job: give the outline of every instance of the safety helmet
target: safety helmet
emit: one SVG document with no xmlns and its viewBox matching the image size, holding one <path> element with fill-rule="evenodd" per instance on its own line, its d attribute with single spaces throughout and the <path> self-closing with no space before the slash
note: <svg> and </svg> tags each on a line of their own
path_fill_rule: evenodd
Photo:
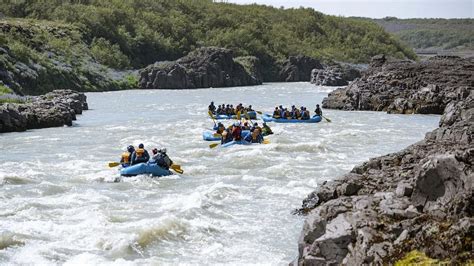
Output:
<svg viewBox="0 0 474 266">
<path fill-rule="evenodd" d="M 144 144 L 140 143 L 138 147 L 142 149 L 144 148 Z"/>
<path fill-rule="evenodd" d="M 255 121 L 254 126 L 258 126 L 258 123 L 256 122 Z"/>
<path fill-rule="evenodd" d="M 167 151 L 167 149 L 166 148 L 162 148 L 158 151 L 161 153 L 166 153 Z"/>
<path fill-rule="evenodd" d="M 156 148 L 155 148 L 152 150 L 153 154 L 157 154 L 158 153 L 158 149 Z"/>
<path fill-rule="evenodd" d="M 130 145 L 127 147 L 127 151 L 129 152 L 133 152 L 134 150 L 134 146 Z"/>
</svg>

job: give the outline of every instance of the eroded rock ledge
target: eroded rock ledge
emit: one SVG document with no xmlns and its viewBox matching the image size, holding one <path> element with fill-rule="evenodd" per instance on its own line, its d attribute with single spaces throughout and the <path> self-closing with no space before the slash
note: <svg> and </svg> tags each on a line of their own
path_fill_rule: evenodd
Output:
<svg viewBox="0 0 474 266">
<path fill-rule="evenodd" d="M 233 52 L 229 49 L 214 47 L 200 48 L 175 61 L 167 62 L 161 62 L 151 65 L 140 71 L 139 87 L 142 89 L 186 89 L 195 88 L 224 87 L 254 85 L 262 84 L 260 79 L 247 73 L 242 65 L 234 61 Z"/>
<path fill-rule="evenodd" d="M 30 97 L 27 103 L 18 104 L 16 103 L 9 103 L 0 105 L 0 133 L 24 131 L 28 129 L 32 129 L 52 127 L 56 127 L 66 125 L 71 126 L 73 120 L 76 120 L 76 114 L 82 114 L 82 110 L 88 110 L 86 96 L 82 93 L 70 90 L 56 90 L 41 96 Z"/>
<path fill-rule="evenodd" d="M 416 249 L 424 252 L 432 258 L 448 260 L 456 264 L 474 259 L 472 249 L 474 234 L 474 192 L 473 181 L 474 147 L 472 142 L 474 137 L 474 92 L 471 88 L 468 93 L 462 93 L 456 101 L 451 101 L 447 106 L 441 119 L 439 128 L 426 134 L 425 139 L 399 152 L 376 158 L 356 167 L 348 174 L 336 180 L 323 183 L 305 199 L 299 212 L 308 214 L 299 241 L 299 257 L 294 264 L 305 265 L 332 265 L 340 264 L 355 265 L 370 264 L 379 265 L 394 262 L 408 252 Z M 442 79 L 452 79 L 446 76 Z"/>
<path fill-rule="evenodd" d="M 405 61 L 389 61 L 383 56 L 376 56 L 372 61 L 368 70 L 363 73 L 362 77 L 352 82 L 349 86 L 333 91 L 323 101 L 323 108 L 347 110 L 360 110 L 383 111 L 406 114 L 414 113 L 427 114 L 441 114 L 449 102 L 465 97 L 474 86 L 474 58 L 464 59 L 452 56 L 448 57 L 437 56 L 428 60 L 419 62 Z"/>
</svg>

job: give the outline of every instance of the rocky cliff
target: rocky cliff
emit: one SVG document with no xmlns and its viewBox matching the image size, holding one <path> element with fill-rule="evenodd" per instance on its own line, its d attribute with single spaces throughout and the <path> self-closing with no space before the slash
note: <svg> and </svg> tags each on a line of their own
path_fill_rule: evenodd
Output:
<svg viewBox="0 0 474 266">
<path fill-rule="evenodd" d="M 36 97 L 30 97 L 26 103 L 19 104 L 15 103 L 7 103 L 0 106 L 0 133 L 22 131 L 29 129 L 45 128 L 50 127 L 54 127 L 66 125 L 71 126 L 73 120 L 76 120 L 76 114 L 82 114 L 82 110 L 87 110 L 88 108 L 85 95 L 71 90 L 55 90 L 55 91 Z"/>
<path fill-rule="evenodd" d="M 458 57 L 444 57 L 438 56 L 425 61 L 418 62 L 406 61 L 389 61 L 383 56 L 378 56 L 372 60 L 370 67 L 360 78 L 351 83 L 348 87 L 335 90 L 323 100 L 323 108 L 347 110 L 362 110 L 385 111 L 389 113 L 402 113 L 441 114 L 448 103 L 461 97 L 465 97 L 466 93 L 474 87 L 474 58 L 462 59 Z"/>
<path fill-rule="evenodd" d="M 349 173 L 335 180 L 323 183 L 303 201 L 302 208 L 297 211 L 307 215 L 298 245 L 299 255 L 295 264 L 310 265 L 344 264 L 351 265 L 374 264 L 391 264 L 413 250 L 425 252 L 429 257 L 457 264 L 474 260 L 472 249 L 474 234 L 474 144 L 474 91 L 470 83 L 473 77 L 466 75 L 473 62 L 452 58 L 436 58 L 426 63 L 395 63 L 403 69 L 397 70 L 394 65 L 374 65 L 372 71 L 348 87 L 329 97 L 343 109 L 384 110 L 393 104 L 395 98 L 401 98 L 411 103 L 413 112 L 421 112 L 425 109 L 437 114 L 442 107 L 444 112 L 438 129 L 426 134 L 425 139 L 399 152 L 376 158 L 356 167 Z M 438 93 L 419 92 L 415 89 L 431 85 Z M 376 105 L 360 105 L 360 103 L 374 103 L 366 99 L 371 99 L 386 107 L 370 109 Z M 395 95 L 395 88 L 400 85 L 404 87 Z M 341 101 L 334 95 L 340 95 Z M 431 103 L 436 99 L 436 105 Z"/>
<path fill-rule="evenodd" d="M 361 72 L 358 68 L 347 65 L 331 65 L 333 66 L 328 66 L 323 69 L 313 69 L 311 72 L 311 78 L 310 82 L 318 86 L 345 86 L 349 84 L 349 82 L 361 76 Z"/>
<path fill-rule="evenodd" d="M 228 49 L 212 47 L 198 49 L 190 53 L 186 56 L 175 61 L 169 62 L 159 62 L 144 69 L 140 73 L 139 87 L 143 89 L 177 89 L 238 86 L 255 85 L 261 84 L 258 78 L 250 75 L 245 70 L 243 66 L 234 61 L 233 52 Z"/>
<path fill-rule="evenodd" d="M 279 73 L 279 81 L 289 82 L 310 81 L 312 69 L 323 69 L 323 65 L 317 59 L 302 55 L 296 56 L 291 56 L 286 60 L 284 61 L 280 67 L 281 69 Z"/>
</svg>

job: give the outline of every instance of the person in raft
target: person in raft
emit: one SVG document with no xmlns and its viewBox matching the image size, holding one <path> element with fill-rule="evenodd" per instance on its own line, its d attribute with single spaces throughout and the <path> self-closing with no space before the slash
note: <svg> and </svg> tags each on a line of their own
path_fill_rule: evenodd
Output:
<svg viewBox="0 0 474 266">
<path fill-rule="evenodd" d="M 212 114 L 216 114 L 216 108 L 213 101 L 212 101 L 210 105 L 209 104 L 208 109 Z"/>
<path fill-rule="evenodd" d="M 315 114 L 319 116 L 322 116 L 322 111 L 319 105 L 320 104 L 316 104 Z"/>
<path fill-rule="evenodd" d="M 233 140 L 232 131 L 232 126 L 229 126 L 231 127 L 225 129 L 222 133 L 221 142 L 221 144 L 224 144 L 232 141 Z"/>
<path fill-rule="evenodd" d="M 148 151 L 146 150 L 145 149 L 143 144 L 139 144 L 138 149 L 135 150 L 132 154 L 131 161 L 131 165 L 135 165 L 135 164 L 148 162 L 150 158 Z"/>
<path fill-rule="evenodd" d="M 167 152 L 166 148 L 159 149 L 155 148 L 152 150 L 153 156 L 149 162 L 151 163 L 155 163 L 159 166 L 165 169 L 169 170 L 169 169 L 173 163 L 173 162 L 166 153 Z"/>
<path fill-rule="evenodd" d="M 276 108 L 275 106 L 275 109 L 272 116 L 273 118 L 277 119 L 281 118 L 280 111 L 277 106 Z"/>
<path fill-rule="evenodd" d="M 220 122 L 217 124 L 217 128 L 216 133 L 222 135 L 222 134 L 225 130 L 225 129 L 224 125 Z"/>
<path fill-rule="evenodd" d="M 134 146 L 130 145 L 129 145 L 126 150 L 126 151 L 122 153 L 121 157 L 120 162 L 122 166 L 122 167 L 126 167 L 130 166 L 131 162 L 132 153 L 133 153 L 135 149 Z"/>
<path fill-rule="evenodd" d="M 263 141 L 263 137 L 260 130 L 260 127 L 256 126 L 258 127 L 254 127 L 245 137 L 244 140 L 251 143 L 262 143 Z"/>
<path fill-rule="evenodd" d="M 242 129 L 239 122 L 235 122 L 232 128 L 232 136 L 234 141 L 240 141 L 242 138 L 241 133 L 242 135 Z"/>
<path fill-rule="evenodd" d="M 273 134 L 273 133 L 270 127 L 264 122 L 263 124 L 262 133 L 264 135 L 268 135 L 266 136 Z"/>
</svg>

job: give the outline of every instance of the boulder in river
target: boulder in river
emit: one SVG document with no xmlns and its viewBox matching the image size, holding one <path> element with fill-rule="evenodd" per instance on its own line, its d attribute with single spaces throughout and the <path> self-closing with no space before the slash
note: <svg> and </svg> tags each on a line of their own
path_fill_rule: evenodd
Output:
<svg viewBox="0 0 474 266">
<path fill-rule="evenodd" d="M 159 62 L 153 65 L 151 65 L 140 71 L 139 87 L 143 89 L 178 89 L 239 86 L 256 85 L 261 84 L 261 80 L 257 77 L 250 75 L 241 64 L 234 61 L 233 52 L 229 49 L 213 47 L 207 47 L 198 49 L 175 61 Z"/>
<path fill-rule="evenodd" d="M 71 126 L 73 120 L 76 120 L 76 114 L 82 114 L 82 110 L 88 110 L 86 96 L 82 93 L 70 90 L 56 90 L 41 96 L 35 97 L 29 97 L 27 102 L 23 103 L 7 103 L 0 106 L 0 133 L 23 131 L 30 129 L 53 127 L 66 125 Z"/>
</svg>

